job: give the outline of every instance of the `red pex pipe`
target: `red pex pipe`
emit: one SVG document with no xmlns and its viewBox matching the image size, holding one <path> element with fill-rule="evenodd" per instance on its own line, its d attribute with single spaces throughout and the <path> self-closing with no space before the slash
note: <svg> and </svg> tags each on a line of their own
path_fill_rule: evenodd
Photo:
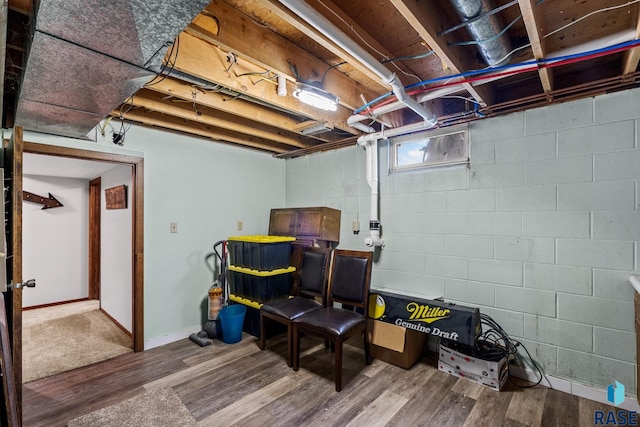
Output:
<svg viewBox="0 0 640 427">
<path fill-rule="evenodd" d="M 535 71 L 544 68 L 552 68 L 584 61 L 624 51 L 638 47 L 640 44 L 640 40 L 636 40 L 639 42 L 629 46 L 620 47 L 605 51 L 593 53 L 579 57 L 538 64 L 528 67 L 515 70 L 507 71 L 463 79 L 428 87 L 407 92 L 408 95 L 414 95 L 424 93 L 436 89 L 480 81 L 497 77 L 501 77 Z M 397 100 L 395 97 L 386 100 L 366 110 L 372 112 L 381 107 Z"/>
</svg>

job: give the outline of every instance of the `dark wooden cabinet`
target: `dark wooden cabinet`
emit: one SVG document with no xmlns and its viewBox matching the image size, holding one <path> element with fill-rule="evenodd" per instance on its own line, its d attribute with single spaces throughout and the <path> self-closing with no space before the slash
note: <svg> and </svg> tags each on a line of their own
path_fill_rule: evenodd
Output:
<svg viewBox="0 0 640 427">
<path fill-rule="evenodd" d="M 288 208 L 272 209 L 270 213 L 269 235 L 290 236 L 297 238 L 292 247 L 291 260 L 290 264 L 297 269 L 292 275 L 294 290 L 299 284 L 299 273 L 301 266 L 304 247 L 312 246 L 327 247 L 335 247 L 339 244 L 341 210 L 324 207 L 309 207 L 305 208 Z"/>
<path fill-rule="evenodd" d="M 320 241 L 329 243 L 327 245 L 336 246 L 339 241 L 341 211 L 335 209 L 324 207 L 311 207 L 307 208 L 294 208 L 272 209 L 270 214 L 269 235 L 274 235 L 291 236 L 296 237 L 298 241 L 303 242 L 318 243 L 323 246 Z"/>
<path fill-rule="evenodd" d="M 296 221 L 297 213 L 296 209 L 272 209 L 270 214 L 269 235 L 295 236 L 296 228 Z"/>
</svg>

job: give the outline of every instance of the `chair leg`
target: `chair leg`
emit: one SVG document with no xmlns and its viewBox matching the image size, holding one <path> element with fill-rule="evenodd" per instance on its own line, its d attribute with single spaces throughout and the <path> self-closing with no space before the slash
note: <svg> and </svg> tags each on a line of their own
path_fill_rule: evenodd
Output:
<svg viewBox="0 0 640 427">
<path fill-rule="evenodd" d="M 366 365 L 370 365 L 371 364 L 373 359 L 372 358 L 370 353 L 370 349 L 369 342 L 368 342 L 366 330 L 365 331 L 363 335 L 364 339 L 363 338 L 364 343 L 365 361 Z"/>
<path fill-rule="evenodd" d="M 266 342 L 265 323 L 265 319 L 261 310 L 260 315 L 260 337 L 258 341 L 258 347 L 263 351 L 266 347 Z"/>
<path fill-rule="evenodd" d="M 339 340 L 333 343 L 335 347 L 335 386 L 336 392 L 340 392 L 342 387 L 342 365 L 343 343 Z"/>
<path fill-rule="evenodd" d="M 300 339 L 297 325 L 294 323 L 292 323 L 292 333 L 293 349 L 292 351 L 293 367 L 294 372 L 299 370 L 300 346 Z"/>
<path fill-rule="evenodd" d="M 287 326 L 287 363 L 288 367 L 292 367 L 293 349 L 293 323 L 289 322 Z"/>
</svg>

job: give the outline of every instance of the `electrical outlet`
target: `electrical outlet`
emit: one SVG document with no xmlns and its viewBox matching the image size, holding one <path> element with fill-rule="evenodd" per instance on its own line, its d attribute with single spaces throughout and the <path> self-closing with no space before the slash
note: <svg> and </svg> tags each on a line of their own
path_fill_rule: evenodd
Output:
<svg viewBox="0 0 640 427">
<path fill-rule="evenodd" d="M 237 231 L 242 231 L 243 229 L 243 221 L 238 221 L 237 224 Z"/>
<path fill-rule="evenodd" d="M 170 222 L 170 233 L 176 233 L 178 232 L 177 227 L 177 222 Z"/>
</svg>

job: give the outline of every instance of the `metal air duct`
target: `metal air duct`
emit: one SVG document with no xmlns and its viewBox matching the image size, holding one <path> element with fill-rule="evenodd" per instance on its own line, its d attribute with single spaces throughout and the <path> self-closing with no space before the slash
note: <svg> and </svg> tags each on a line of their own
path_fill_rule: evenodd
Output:
<svg viewBox="0 0 640 427">
<path fill-rule="evenodd" d="M 161 70 L 161 64 L 169 45 L 185 26 L 208 4 L 208 0 L 120 0 L 100 1 L 72 0 L 39 0 L 28 60 L 25 68 L 18 102 L 15 122 L 26 129 L 78 138 L 92 139 L 95 125 L 151 79 Z"/>
<path fill-rule="evenodd" d="M 489 66 L 495 66 L 507 60 L 511 47 L 510 41 L 506 34 L 501 34 L 505 27 L 502 20 L 498 14 L 492 14 L 468 23 L 466 26 L 478 47 L 479 51 L 483 58 Z M 495 8 L 493 0 L 450 0 L 463 22 L 472 19 Z"/>
</svg>

